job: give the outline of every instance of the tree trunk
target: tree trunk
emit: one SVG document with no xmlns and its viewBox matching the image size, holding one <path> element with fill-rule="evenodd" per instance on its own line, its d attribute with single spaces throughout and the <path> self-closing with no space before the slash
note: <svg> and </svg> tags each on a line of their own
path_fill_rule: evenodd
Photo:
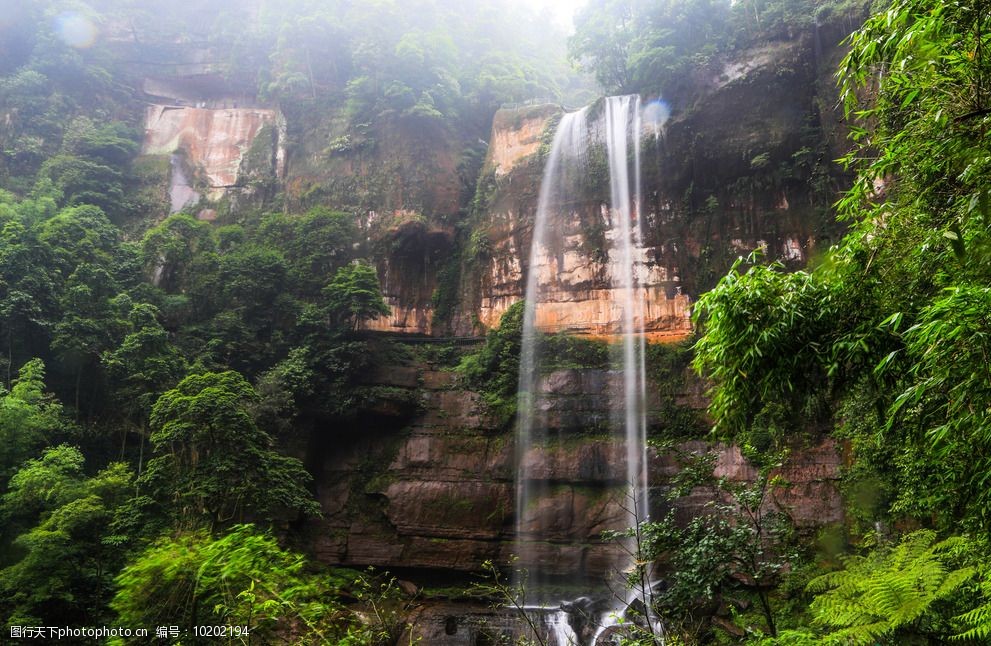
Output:
<svg viewBox="0 0 991 646">
<path fill-rule="evenodd" d="M 769 633 L 772 637 L 776 638 L 777 636 L 776 628 L 772 612 L 767 595 L 766 590 L 758 590 L 758 595 L 768 627 Z"/>
</svg>

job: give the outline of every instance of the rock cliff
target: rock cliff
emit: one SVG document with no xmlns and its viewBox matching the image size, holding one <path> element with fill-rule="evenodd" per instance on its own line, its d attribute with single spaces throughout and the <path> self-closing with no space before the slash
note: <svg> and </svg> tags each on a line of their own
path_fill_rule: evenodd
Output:
<svg viewBox="0 0 991 646">
<path fill-rule="evenodd" d="M 240 89 L 206 81 L 217 74 L 207 52 L 193 52 L 176 77 L 147 76 L 142 87 L 148 99 L 143 150 L 147 154 L 173 154 L 171 192 L 173 211 L 203 196 L 210 200 L 257 192 L 272 195 L 279 190 L 290 212 L 321 205 L 353 212 L 365 235 L 364 248 L 375 261 L 391 313 L 367 324 L 369 329 L 414 334 L 474 336 L 497 325 L 501 314 L 524 293 L 531 234 L 544 158 L 563 108 L 551 105 L 518 107 L 497 112 L 488 142 L 478 142 L 442 123 L 390 117 L 349 125 L 340 107 L 305 105 L 261 108 Z M 829 207 L 847 180 L 833 163 L 842 141 L 831 74 L 840 51 L 838 30 L 823 29 L 738 53 L 720 65 L 685 80 L 674 96 L 648 98 L 663 116 L 647 119 L 642 139 L 644 246 L 638 250 L 637 266 L 647 308 L 645 328 L 654 340 L 677 340 L 689 334 L 691 301 L 714 283 L 737 258 L 756 250 L 792 265 L 801 265 L 838 235 Z M 618 312 L 610 290 L 608 258 L 604 250 L 603 178 L 589 177 L 589 190 L 576 197 L 576 217 L 566 250 L 538 261 L 537 271 L 557 277 L 558 293 L 538 314 L 540 327 L 600 336 L 612 333 Z M 477 183 L 471 171 L 481 143 L 488 147 Z"/>
<path fill-rule="evenodd" d="M 353 213 L 363 235 L 359 245 L 375 262 L 391 313 L 366 325 L 369 330 L 444 336 L 476 336 L 496 326 L 502 313 L 523 296 L 528 269 L 554 274 L 559 289 L 554 304 L 538 312 L 538 327 L 597 336 L 614 334 L 617 311 L 610 292 L 604 242 L 602 177 L 589 177 L 589 190 L 577 198 L 567 246 L 528 268 L 530 243 L 544 159 L 562 107 L 547 104 L 498 111 L 476 182 L 478 139 L 439 124 L 384 118 L 368 124 L 346 125 L 340 106 L 260 106 L 236 89 L 215 94 L 203 80 L 217 71 L 202 52 L 174 77 L 146 79 L 145 155 L 172 155 L 172 210 L 198 201 L 280 193 L 290 213 L 321 205 Z M 325 516 L 307 527 L 308 544 L 325 563 L 476 572 L 485 558 L 505 563 L 514 550 L 515 514 L 554 519 L 552 536 L 531 553 L 560 572 L 607 573 L 612 548 L 599 535 L 623 519 L 624 474 L 615 473 L 617 444 L 595 428 L 609 413 L 601 393 L 611 377 L 602 371 L 560 371 L 546 376 L 541 386 L 552 395 L 548 419 L 568 440 L 558 447 L 533 448 L 525 457 L 547 492 L 531 509 L 514 510 L 514 441 L 489 415 L 480 395 L 465 388 L 452 372 L 420 364 L 389 367 L 369 379 L 419 401 L 416 411 L 384 401 L 374 420 L 347 428 L 315 430 L 305 453 Z M 846 179 L 829 161 L 838 156 L 839 131 L 829 71 L 839 53 L 839 34 L 816 33 L 742 52 L 723 63 L 718 72 L 688 79 L 676 96 L 660 97 L 671 118 L 651 122 L 642 134 L 645 232 L 636 260 L 646 306 L 646 329 L 653 340 L 674 341 L 690 335 L 691 300 L 712 286 L 734 260 L 757 249 L 792 266 L 802 264 L 837 235 L 828 208 Z M 797 449 L 782 473 L 791 484 L 775 492 L 774 502 L 805 528 L 843 518 L 837 484 L 840 462 L 837 446 L 826 443 Z M 736 482 L 754 478 L 754 469 L 733 446 L 718 446 L 718 474 Z M 652 454 L 651 486 L 660 494 L 678 467 L 672 455 Z M 719 493 L 700 489 L 681 501 L 678 512 L 685 519 Z M 687 382 L 674 396 L 680 408 L 701 409 L 700 387 Z M 670 409 L 655 384 L 651 426 L 662 429 Z M 201 218 L 216 217 L 216 210 L 204 209 Z"/>
<path fill-rule="evenodd" d="M 713 285 L 735 260 L 756 250 L 790 265 L 801 265 L 838 235 L 829 207 L 847 181 L 835 164 L 838 115 L 834 112 L 835 92 L 827 78 L 839 50 L 837 46 L 823 47 L 823 39 L 810 36 L 753 49 L 726 61 L 718 74 L 688 81 L 681 95 L 653 101 L 671 118 L 646 121 L 642 137 L 645 243 L 635 261 L 647 308 L 645 326 L 652 339 L 676 340 L 689 334 L 690 300 Z M 544 154 L 562 109 L 555 106 L 534 106 L 500 111 L 496 116 L 477 198 L 480 204 L 463 263 L 460 302 L 464 305 L 448 323 L 455 334 L 467 335 L 493 327 L 510 304 L 522 298 Z M 564 329 L 594 335 L 610 334 L 617 310 L 608 285 L 608 259 L 604 251 L 603 201 L 609 190 L 604 178 L 589 177 L 589 191 L 575 197 L 576 222 L 570 244 L 554 258 L 538 259 L 537 271 L 560 287 L 554 304 L 538 314 L 538 325 L 548 330 Z"/>
<path fill-rule="evenodd" d="M 397 569 L 477 571 L 485 559 L 505 564 L 515 552 L 514 439 L 489 417 L 481 397 L 460 384 L 455 373 L 424 365 L 412 365 L 374 375 L 376 382 L 416 394 L 420 407 L 413 415 L 392 420 L 402 429 L 349 435 L 344 432 L 332 444 L 311 446 L 310 456 L 324 517 L 310 527 L 309 535 L 316 555 L 325 562 L 358 566 L 375 565 Z M 602 530 L 617 529 L 625 517 L 625 472 L 619 443 L 595 430 L 595 421 L 609 418 L 607 398 L 602 394 L 614 376 L 605 371 L 569 370 L 548 374 L 540 388 L 552 394 L 548 422 L 567 440 L 559 445 L 534 448 L 525 456 L 536 479 L 544 483 L 545 495 L 523 513 L 523 531 L 528 517 L 552 518 L 551 534 L 532 549 L 549 575 L 583 572 L 592 578 L 610 573 L 614 545 L 600 539 Z M 788 512 L 801 529 L 842 521 L 842 505 L 837 486 L 841 461 L 836 445 L 825 442 L 796 452 L 780 472 L 789 485 L 775 490 L 772 504 Z M 734 446 L 714 445 L 718 458 L 715 475 L 737 483 L 753 480 L 757 473 Z M 679 467 L 672 454 L 652 452 L 650 459 L 650 482 L 655 494 L 662 493 Z M 720 494 L 712 489 L 698 488 L 676 506 L 678 515 L 687 519 Z M 677 405 L 690 408 L 704 405 L 696 384 L 686 378 L 682 390 L 674 395 Z M 651 401 L 651 425 L 659 430 L 672 421 L 664 417 L 658 394 Z M 661 496 L 655 495 L 654 516 L 661 517 L 665 511 Z M 681 451 L 702 450 L 704 442 L 682 443 Z"/>
<path fill-rule="evenodd" d="M 175 155 L 181 164 L 173 164 L 170 195 L 173 211 L 196 204 L 201 197 L 215 201 L 244 186 L 247 174 L 265 170 L 277 178 L 284 170 L 285 154 L 279 139 L 279 113 L 270 109 L 229 107 L 213 108 L 178 105 L 154 104 L 146 107 L 145 134 L 141 151 L 143 155 Z M 248 159 L 251 151 L 262 159 Z M 255 161 L 256 168 L 247 168 L 250 161 Z M 267 135 L 267 141 L 258 138 Z"/>
</svg>

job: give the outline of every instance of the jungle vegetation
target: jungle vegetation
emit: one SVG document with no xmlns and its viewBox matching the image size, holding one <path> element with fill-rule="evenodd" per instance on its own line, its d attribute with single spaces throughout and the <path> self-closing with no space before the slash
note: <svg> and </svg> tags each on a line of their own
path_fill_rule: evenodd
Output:
<svg viewBox="0 0 991 646">
<path fill-rule="evenodd" d="M 138 155 L 142 106 L 131 64 L 195 45 L 216 52 L 227 83 L 301 121 L 330 105 L 352 134 L 383 121 L 451 128 L 465 140 L 485 136 L 499 104 L 547 97 L 573 106 L 589 98 L 588 83 L 566 64 L 563 40 L 540 19 L 500 2 L 291 0 L 262 4 L 248 21 L 234 3 L 112 0 L 12 0 L 0 18 L 0 619 L 8 625 L 250 624 L 261 643 L 392 644 L 402 635 L 406 598 L 388 576 L 322 568 L 307 558 L 294 530 L 320 510 L 294 436 L 345 427 L 377 398 L 361 375 L 391 360 L 395 349 L 360 332 L 361 323 L 387 310 L 354 213 L 329 203 L 294 209 L 272 194 L 214 225 L 183 212 L 156 218 Z M 669 637 L 686 643 L 849 644 L 986 643 L 991 637 L 991 246 L 991 158 L 987 146 L 991 114 L 990 8 L 986 1 L 883 0 L 851 38 L 838 78 L 852 137 L 846 163 L 857 180 L 835 207 L 850 233 L 803 271 L 789 273 L 757 256 L 740 263 L 696 305 L 695 367 L 709 380 L 714 438 L 736 441 L 761 469 L 753 487 L 723 489 L 728 504 L 684 527 L 652 521 L 634 529 L 642 562 L 665 561 L 679 573 L 651 603 L 668 619 Z M 580 14 L 569 46 L 571 59 L 610 92 L 663 93 L 728 53 L 816 27 L 832 14 L 859 15 L 857 2 L 798 0 L 592 0 Z M 848 522 L 837 541 L 798 535 L 763 507 L 782 457 L 813 434 L 833 436 L 851 458 L 844 475 Z M 520 311 L 476 353 L 460 360 L 460 372 L 507 421 L 513 413 Z M 550 337 L 565 366 L 601 363 L 601 347 Z M 101 33 L 128 33 L 129 39 L 65 40 L 62 19 L 81 15 Z M 685 455 L 685 487 L 710 479 L 711 461 Z M 722 628 L 699 618 L 720 602 L 733 608 Z M 686 355 L 656 351 L 659 371 Z M 470 194 L 481 162 L 474 158 L 465 175 Z"/>
<path fill-rule="evenodd" d="M 838 73 L 841 96 L 851 128 L 851 149 L 843 162 L 856 172 L 856 181 L 836 206 L 850 233 L 806 270 L 789 273 L 756 257 L 738 265 L 699 301 L 695 316 L 702 333 L 695 347 L 695 366 L 711 379 L 711 410 L 716 433 L 764 456 L 784 450 L 811 427 L 822 426 L 848 450 L 846 554 L 799 590 L 804 610 L 780 631 L 762 629 L 766 642 L 781 644 L 878 644 L 985 643 L 991 634 L 991 564 L 989 560 L 991 463 L 989 456 L 988 288 L 991 169 L 986 145 L 991 113 L 988 5 L 980 3 L 899 0 L 879 6 L 866 24 L 849 38 L 849 50 Z"/>
<path fill-rule="evenodd" d="M 382 395 L 361 377 L 393 355 L 389 342 L 361 333 L 361 323 L 389 312 L 354 213 L 330 203 L 291 209 L 272 192 L 239 207 L 226 203 L 222 221 L 211 225 L 187 211 L 166 215 L 159 206 L 166 187 L 154 184 L 157 160 L 139 157 L 143 113 L 142 74 L 167 68 L 191 50 L 208 53 L 215 93 L 251 97 L 286 114 L 291 147 L 315 117 L 344 120 L 346 135 L 383 122 L 450 132 L 467 143 L 465 181 L 473 186 L 479 163 L 475 140 L 488 135 L 493 113 L 504 102 L 581 96 L 589 87 L 566 63 L 563 38 L 534 14 L 510 11 L 507 2 L 351 2 L 293 0 L 277 3 L 16 0 L 4 3 L 0 23 L 0 476 L 0 620 L 6 626 L 89 625 L 180 626 L 183 643 L 210 643 L 189 628 L 205 624 L 250 626 L 254 642 L 384 644 L 400 637 L 405 597 L 388 576 L 322 568 L 304 556 L 296 529 L 320 512 L 307 466 L 299 459 L 309 436 L 328 443 Z"/>
</svg>

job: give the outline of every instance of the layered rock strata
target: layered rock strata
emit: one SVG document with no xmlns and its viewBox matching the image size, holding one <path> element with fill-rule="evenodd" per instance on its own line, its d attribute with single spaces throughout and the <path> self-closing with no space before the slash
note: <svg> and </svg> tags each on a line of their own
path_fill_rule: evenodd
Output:
<svg viewBox="0 0 991 646">
<path fill-rule="evenodd" d="M 645 327 L 653 340 L 678 340 L 690 333 L 691 300 L 711 287 L 735 261 L 755 251 L 789 266 L 800 266 L 839 235 L 830 206 L 848 180 L 835 163 L 842 136 L 830 74 L 840 53 L 840 35 L 824 29 L 814 34 L 755 47 L 685 80 L 674 97 L 645 98 L 648 109 L 671 117 L 665 120 L 645 118 L 642 140 L 643 206 L 643 245 L 637 251 L 635 272 L 646 304 Z M 540 283 L 556 285 L 555 296 L 537 314 L 539 326 L 548 331 L 565 330 L 604 337 L 614 332 L 617 309 L 612 296 L 608 233 L 608 180 L 591 175 L 568 207 L 573 213 L 564 248 L 551 250 L 529 269 L 529 251 L 545 150 L 562 110 L 555 106 L 532 106 L 500 111 L 495 118 L 486 162 L 479 185 L 478 200 L 482 205 L 462 270 L 461 308 L 447 324 L 453 333 L 464 336 L 497 326 L 502 313 L 524 295 L 527 270 L 540 271 Z"/>
<path fill-rule="evenodd" d="M 606 371 L 574 370 L 551 373 L 540 387 L 548 393 L 545 415 L 549 427 L 568 439 L 560 445 L 532 448 L 524 457 L 534 478 L 547 483 L 547 493 L 526 510 L 514 510 L 514 447 L 512 435 L 498 428 L 479 395 L 460 386 L 454 373 L 420 366 L 392 369 L 375 377 L 380 383 L 418 396 L 419 412 L 396 423 L 404 428 L 336 440 L 331 448 L 310 455 L 324 517 L 311 527 L 313 551 L 324 562 L 357 566 L 478 571 L 486 559 L 505 564 L 515 551 L 514 513 L 536 518 L 551 519 L 550 534 L 529 550 L 551 574 L 582 572 L 592 577 L 609 574 L 614 546 L 599 539 L 602 530 L 617 529 L 625 517 L 625 474 L 621 443 L 595 431 L 595 422 L 608 419 L 607 392 L 616 376 Z M 789 513 L 801 529 L 842 520 L 842 505 L 837 486 L 841 461 L 836 445 L 826 440 L 794 454 L 781 472 L 789 485 L 775 489 L 770 503 Z M 738 483 L 753 480 L 757 473 L 734 446 L 683 443 L 683 451 L 713 450 L 719 455 L 715 475 Z M 679 467 L 671 454 L 650 455 L 650 483 L 660 493 Z M 677 514 L 686 520 L 721 495 L 713 489 L 699 488 L 677 503 Z M 698 392 L 687 389 L 675 398 L 682 406 L 699 406 Z M 663 426 L 657 398 L 652 403 L 652 427 Z M 660 518 L 665 510 L 657 503 L 653 515 Z"/>
</svg>

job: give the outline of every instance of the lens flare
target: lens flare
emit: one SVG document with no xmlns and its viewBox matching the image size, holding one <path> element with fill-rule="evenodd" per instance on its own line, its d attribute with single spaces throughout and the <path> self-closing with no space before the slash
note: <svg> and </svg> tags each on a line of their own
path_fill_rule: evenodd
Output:
<svg viewBox="0 0 991 646">
<path fill-rule="evenodd" d="M 97 28 L 93 21 L 77 11 L 66 11 L 55 17 L 53 26 L 55 34 L 66 44 L 77 49 L 88 48 L 94 44 L 97 34 Z"/>
<path fill-rule="evenodd" d="M 670 116 L 670 108 L 668 104 L 661 99 L 655 99 L 647 104 L 643 109 L 642 118 L 645 126 L 649 127 L 654 132 L 655 136 L 659 135 Z"/>
</svg>

